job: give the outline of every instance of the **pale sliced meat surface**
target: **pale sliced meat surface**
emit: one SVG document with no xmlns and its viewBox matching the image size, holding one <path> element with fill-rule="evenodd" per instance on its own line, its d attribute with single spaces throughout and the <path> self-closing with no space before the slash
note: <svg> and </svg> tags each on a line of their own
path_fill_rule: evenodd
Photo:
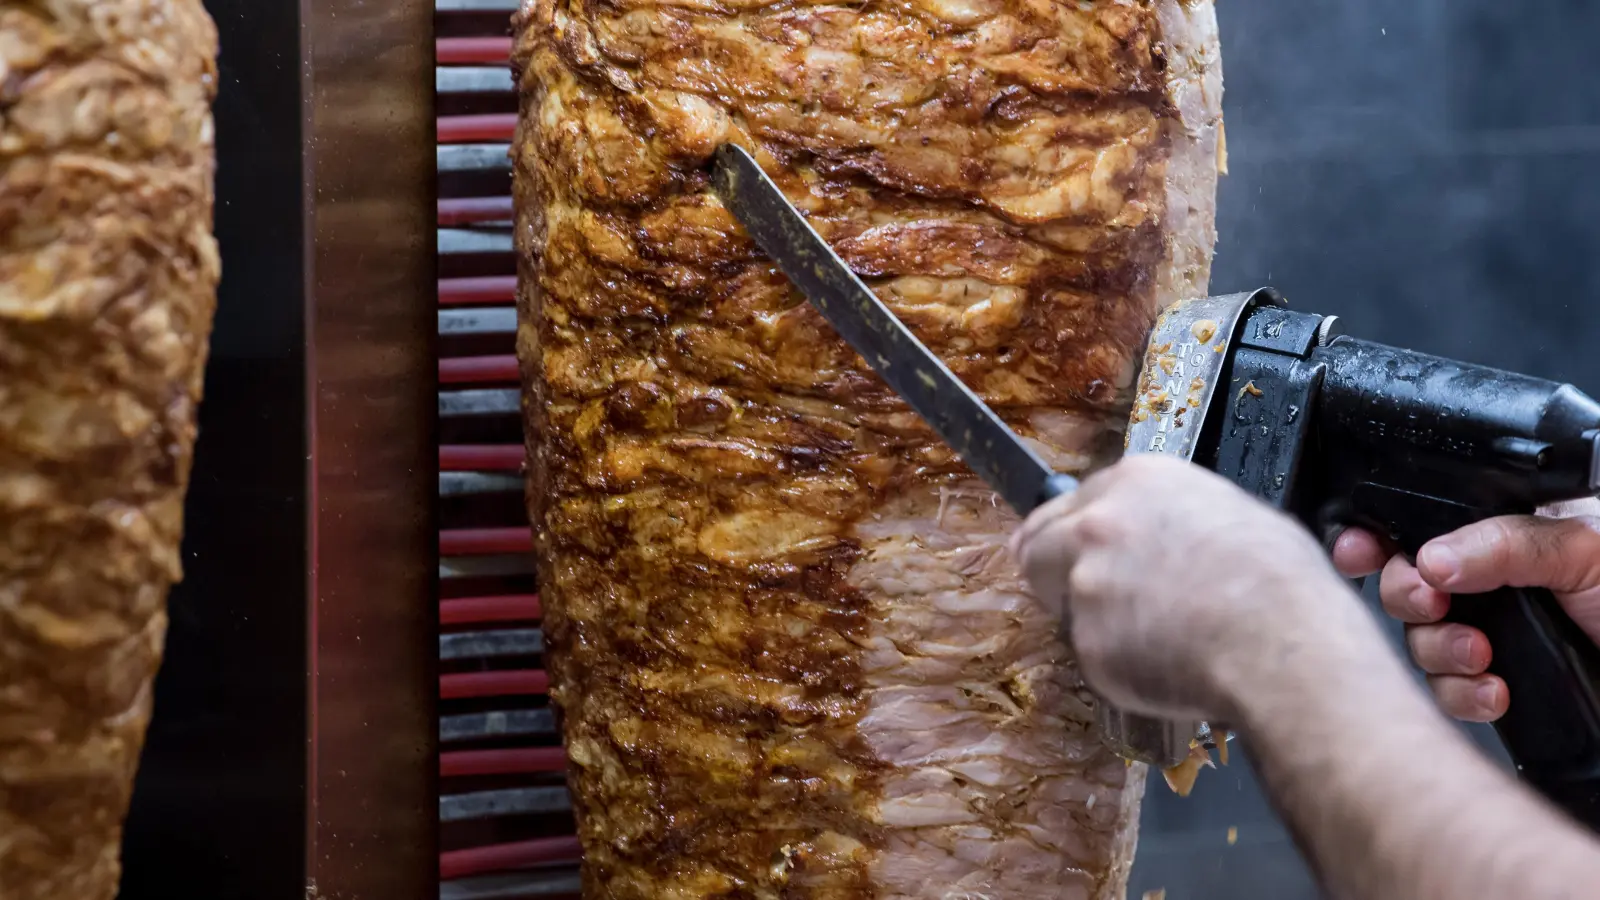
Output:
<svg viewBox="0 0 1600 900">
<path fill-rule="evenodd" d="M 522 118 L 513 151 L 521 280 L 519 344 L 527 393 L 531 515 L 539 549 L 554 698 L 562 713 L 589 897 L 649 900 L 710 897 L 1115 898 L 1125 891 L 1145 773 L 1104 750 L 1053 609 L 1028 592 L 1004 546 L 1016 520 L 872 373 L 758 251 L 710 191 L 705 164 L 722 141 L 745 145 L 853 268 L 966 380 L 1063 471 L 1084 472 L 1117 457 L 1145 335 L 1161 307 L 1207 290 L 1221 124 L 1221 64 L 1211 3 L 998 0 L 852 5 L 703 2 L 574 4 L 526 0 L 514 23 Z"/>
</svg>

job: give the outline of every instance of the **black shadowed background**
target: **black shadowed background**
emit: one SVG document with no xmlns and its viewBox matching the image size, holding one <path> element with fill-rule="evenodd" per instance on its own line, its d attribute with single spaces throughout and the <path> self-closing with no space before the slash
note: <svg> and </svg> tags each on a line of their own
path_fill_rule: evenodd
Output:
<svg viewBox="0 0 1600 900">
<path fill-rule="evenodd" d="M 1592 36 L 1600 31 L 1600 6 L 1581 0 L 1406 0 L 1229 0 L 1217 3 L 1222 30 L 1230 172 L 1221 184 L 1214 294 L 1272 285 L 1284 291 L 1297 309 L 1342 315 L 1348 334 L 1563 381 L 1600 393 L 1600 358 L 1590 349 L 1600 331 L 1600 75 Z M 1204 774 L 1194 796 L 1179 800 L 1156 780 L 1149 792 L 1131 898 L 1164 887 L 1170 900 L 1306 900 L 1320 896 L 1237 752 L 1232 767 Z M 1474 732 L 1493 751 L 1493 733 Z"/>
</svg>

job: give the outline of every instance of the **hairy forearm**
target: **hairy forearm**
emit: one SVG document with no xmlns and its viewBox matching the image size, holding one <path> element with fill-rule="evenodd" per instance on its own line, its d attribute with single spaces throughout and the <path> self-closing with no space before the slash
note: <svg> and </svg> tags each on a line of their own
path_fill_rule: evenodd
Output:
<svg viewBox="0 0 1600 900">
<path fill-rule="evenodd" d="M 1332 894 L 1352 900 L 1443 900 L 1512 897 L 1540 900 L 1592 897 L 1600 880 L 1600 843 L 1497 769 L 1443 719 L 1389 649 L 1375 623 L 1351 601 L 1347 609 L 1298 637 L 1290 637 L 1235 672 L 1232 693 L 1236 717 L 1271 794 Z"/>
</svg>

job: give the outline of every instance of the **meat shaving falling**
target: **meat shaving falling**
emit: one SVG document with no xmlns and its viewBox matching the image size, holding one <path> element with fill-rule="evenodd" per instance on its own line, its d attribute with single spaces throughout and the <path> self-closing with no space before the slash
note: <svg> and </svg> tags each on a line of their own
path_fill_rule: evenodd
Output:
<svg viewBox="0 0 1600 900">
<path fill-rule="evenodd" d="M 1179 764 L 1164 771 L 1164 776 L 1169 788 L 1181 797 L 1189 797 L 1203 768 L 1215 768 L 1212 758 L 1204 745 L 1197 741 L 1191 743 L 1190 756 Z"/>
</svg>

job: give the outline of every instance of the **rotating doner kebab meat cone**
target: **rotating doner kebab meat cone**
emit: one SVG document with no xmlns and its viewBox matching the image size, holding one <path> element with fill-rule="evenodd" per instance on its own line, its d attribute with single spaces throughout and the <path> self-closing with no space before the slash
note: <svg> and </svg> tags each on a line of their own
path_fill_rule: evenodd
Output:
<svg viewBox="0 0 1600 900">
<path fill-rule="evenodd" d="M 562 711 L 590 898 L 845 897 L 1113 898 L 1124 894 L 1145 771 L 1106 750 L 1052 609 L 1029 594 L 1003 547 L 1016 518 L 822 320 L 747 236 L 713 192 L 706 165 L 723 142 L 744 145 L 852 269 L 1056 470 L 1080 473 L 1120 457 L 1135 373 L 1159 311 L 1180 299 L 1206 294 L 1219 155 L 1221 74 L 1210 2 L 917 5 L 891 8 L 578 6 L 528 0 L 516 19 L 521 122 L 514 153 L 521 283 L 519 348 L 528 392 L 531 511 L 540 558 L 554 698 Z"/>
<path fill-rule="evenodd" d="M 118 890 L 121 829 L 151 708 L 151 687 L 162 653 L 167 589 L 179 578 L 183 504 L 220 267 L 212 230 L 214 152 L 211 104 L 216 85 L 217 32 L 198 0 L 60 0 L 47 4 L 0 1 L 0 318 L 0 895 L 9 900 L 109 900 Z"/>
</svg>

